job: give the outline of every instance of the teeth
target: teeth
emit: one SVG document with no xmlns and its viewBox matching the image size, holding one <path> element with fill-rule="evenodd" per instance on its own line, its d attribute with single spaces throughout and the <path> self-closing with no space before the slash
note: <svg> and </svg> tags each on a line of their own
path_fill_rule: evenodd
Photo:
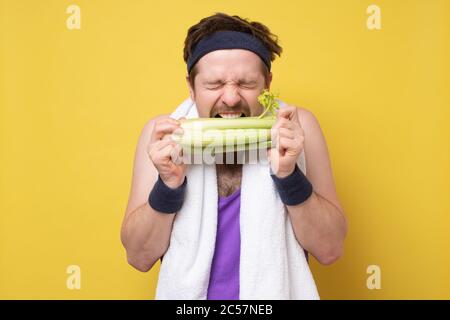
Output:
<svg viewBox="0 0 450 320">
<path fill-rule="evenodd" d="M 237 113 L 233 114 L 218 114 L 223 118 L 237 118 L 241 117 L 242 113 Z"/>
</svg>

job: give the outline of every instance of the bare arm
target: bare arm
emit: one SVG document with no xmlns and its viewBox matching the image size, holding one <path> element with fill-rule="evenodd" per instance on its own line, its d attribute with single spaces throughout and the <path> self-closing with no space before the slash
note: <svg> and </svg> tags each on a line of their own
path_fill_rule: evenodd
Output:
<svg viewBox="0 0 450 320">
<path fill-rule="evenodd" d="M 121 234 L 121 240 L 126 250 L 128 262 L 137 269 L 143 272 L 150 270 L 153 265 L 164 255 L 169 245 L 173 222 L 175 214 L 170 214 L 162 213 L 155 210 L 148 204 L 148 196 L 156 181 L 158 173 L 162 171 L 162 176 L 169 174 L 159 165 L 159 171 L 152 160 L 151 151 L 152 147 L 163 148 L 159 150 L 153 150 L 161 157 L 170 146 L 162 140 L 163 135 L 175 129 L 175 125 L 167 122 L 168 117 L 164 116 L 155 119 L 149 122 L 142 131 L 137 145 L 134 164 L 132 183 L 127 207 L 122 225 Z M 178 179 L 170 179 L 165 181 L 168 186 L 174 188 L 180 185 L 180 179 L 184 178 L 182 169 L 179 173 Z M 158 159 L 152 158 L 160 164 L 163 159 L 159 158 Z M 167 123 L 161 123 L 163 119 Z"/>
<path fill-rule="evenodd" d="M 327 265 L 336 261 L 343 254 L 343 245 L 347 230 L 347 222 L 344 213 L 337 196 L 334 183 L 326 142 L 318 122 L 312 113 L 303 109 L 299 109 L 299 118 L 304 131 L 304 148 L 306 160 L 307 176 L 313 187 L 314 192 L 308 200 L 303 203 L 296 206 L 287 206 L 288 211 L 290 216 L 297 239 L 304 249 L 311 253 L 320 263 Z"/>
</svg>

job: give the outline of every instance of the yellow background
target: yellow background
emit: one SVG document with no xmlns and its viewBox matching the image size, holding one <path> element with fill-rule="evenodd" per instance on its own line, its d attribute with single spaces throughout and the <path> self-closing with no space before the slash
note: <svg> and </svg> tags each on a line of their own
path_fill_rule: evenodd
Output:
<svg viewBox="0 0 450 320">
<path fill-rule="evenodd" d="M 159 114 L 170 112 L 188 96 L 182 50 L 187 29 L 204 17 L 220 11 L 263 22 L 279 37 L 284 53 L 273 64 L 273 87 L 287 103 L 307 107 L 318 117 L 327 139 L 339 196 L 348 216 L 350 228 L 344 258 L 327 268 L 312 260 L 312 267 L 322 299 L 450 298 L 450 187 L 450 111 L 450 1 L 405 0 L 387 1 L 209 1 L 129 1 L 83 0 L 1 1 L 0 14 L 0 140 L 0 298 L 76 299 L 109 298 L 152 299 L 154 295 L 159 264 L 145 275 L 129 267 L 118 235 L 128 196 L 135 145 L 141 129 L 149 119 Z M 81 266 L 81 291 L 66 288 L 66 267 L 73 264 Z M 366 8 L 373 3 L 381 8 L 382 30 L 368 30 Z M 81 8 L 81 30 L 68 30 L 66 9 L 72 3 Z M 381 271 L 381 290 L 368 290 L 366 267 L 379 264 Z"/>
</svg>

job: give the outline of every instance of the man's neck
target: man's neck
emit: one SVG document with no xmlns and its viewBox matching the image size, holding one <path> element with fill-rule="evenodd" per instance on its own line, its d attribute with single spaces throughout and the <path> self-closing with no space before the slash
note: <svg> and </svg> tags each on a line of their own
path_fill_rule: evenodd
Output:
<svg viewBox="0 0 450 320">
<path fill-rule="evenodd" d="M 242 169 L 242 164 L 216 164 L 218 191 L 219 196 L 224 197 L 228 196 L 234 193 L 238 189 L 239 189 L 241 185 Z"/>
</svg>

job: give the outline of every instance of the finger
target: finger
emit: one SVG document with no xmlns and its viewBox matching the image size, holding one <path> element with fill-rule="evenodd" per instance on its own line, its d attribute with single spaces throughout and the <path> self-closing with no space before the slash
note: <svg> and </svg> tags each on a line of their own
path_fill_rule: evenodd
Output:
<svg viewBox="0 0 450 320">
<path fill-rule="evenodd" d="M 279 133 L 279 129 L 272 129 L 271 132 L 271 142 L 272 148 L 277 154 L 283 152 L 282 147 L 280 143 L 281 138 Z"/>
<path fill-rule="evenodd" d="M 165 122 L 160 122 L 156 124 L 154 130 L 153 129 L 151 141 L 153 141 L 160 140 L 164 135 L 173 133 L 173 132 L 179 128 L 179 124 L 175 124 L 171 122 L 167 121 L 163 121 Z"/>
<path fill-rule="evenodd" d="M 290 139 L 294 139 L 296 135 L 294 130 L 282 127 L 278 129 L 278 133 L 280 137 L 288 138 Z"/>
<path fill-rule="evenodd" d="M 279 128 L 274 128 L 274 126 L 271 130 L 271 143 L 272 149 L 277 148 L 278 148 L 279 133 Z"/>
<path fill-rule="evenodd" d="M 164 140 L 159 140 L 152 144 L 151 149 L 152 152 L 159 152 L 164 148 L 169 145 L 174 145 L 175 147 L 176 143 L 175 142 L 169 139 L 162 139 Z"/>
<path fill-rule="evenodd" d="M 177 150 L 175 145 L 169 144 L 161 149 L 159 152 L 159 156 L 163 159 L 165 159 L 169 160 L 174 163 L 179 161 L 178 159 L 180 155 L 178 150 Z"/>
<path fill-rule="evenodd" d="M 275 174 L 277 173 L 279 169 L 280 159 L 280 153 L 276 148 L 272 148 L 268 150 L 268 159 L 273 173 Z"/>
<path fill-rule="evenodd" d="M 163 141 L 167 141 L 165 140 L 172 141 L 175 143 L 177 143 L 172 139 L 172 135 L 176 134 L 180 134 L 180 130 L 181 131 L 183 130 L 180 128 L 175 129 L 172 133 L 168 134 L 164 134 L 164 136 L 159 140 Z"/>
<path fill-rule="evenodd" d="M 181 146 L 177 144 L 173 147 L 173 148 L 170 154 L 172 162 L 176 165 L 182 165 L 183 163 L 183 150 Z"/>
<path fill-rule="evenodd" d="M 167 122 L 168 123 L 176 124 L 180 124 L 179 120 L 169 117 L 163 117 L 159 119 L 157 123 Z"/>
<path fill-rule="evenodd" d="M 295 155 L 300 153 L 303 148 L 303 144 L 297 140 L 295 139 L 280 138 L 279 141 L 279 147 L 283 154 L 285 152 L 291 155 Z"/>
<path fill-rule="evenodd" d="M 281 128 L 281 127 L 293 129 L 298 125 L 293 122 L 292 121 L 285 118 L 278 118 L 276 122 L 272 128 Z"/>
<path fill-rule="evenodd" d="M 299 122 L 298 113 L 298 108 L 293 106 L 287 106 L 283 108 L 280 108 L 278 111 L 277 118 L 280 119 L 282 118 L 290 120 L 296 123 L 301 123 Z"/>
<path fill-rule="evenodd" d="M 282 131 L 286 135 L 290 137 L 294 137 L 302 134 L 301 129 L 299 126 L 286 119 L 280 119 L 271 129 L 271 133 L 272 135 L 276 134 L 280 134 Z"/>
<path fill-rule="evenodd" d="M 294 117 L 296 112 L 296 108 L 292 106 L 285 106 L 285 107 L 278 109 L 277 118 L 284 118 L 290 120 Z"/>
<path fill-rule="evenodd" d="M 155 142 L 149 144 L 147 148 L 147 154 L 149 158 L 152 162 L 155 162 L 156 159 L 160 149 L 166 145 L 163 145 L 168 143 L 165 141 L 159 140 Z"/>
<path fill-rule="evenodd" d="M 178 119 L 178 121 L 179 125 L 181 126 L 172 133 L 176 135 L 182 136 L 184 132 L 183 127 L 182 129 L 181 125 L 185 119 L 186 121 L 187 119 L 186 117 L 182 117 Z"/>
</svg>

